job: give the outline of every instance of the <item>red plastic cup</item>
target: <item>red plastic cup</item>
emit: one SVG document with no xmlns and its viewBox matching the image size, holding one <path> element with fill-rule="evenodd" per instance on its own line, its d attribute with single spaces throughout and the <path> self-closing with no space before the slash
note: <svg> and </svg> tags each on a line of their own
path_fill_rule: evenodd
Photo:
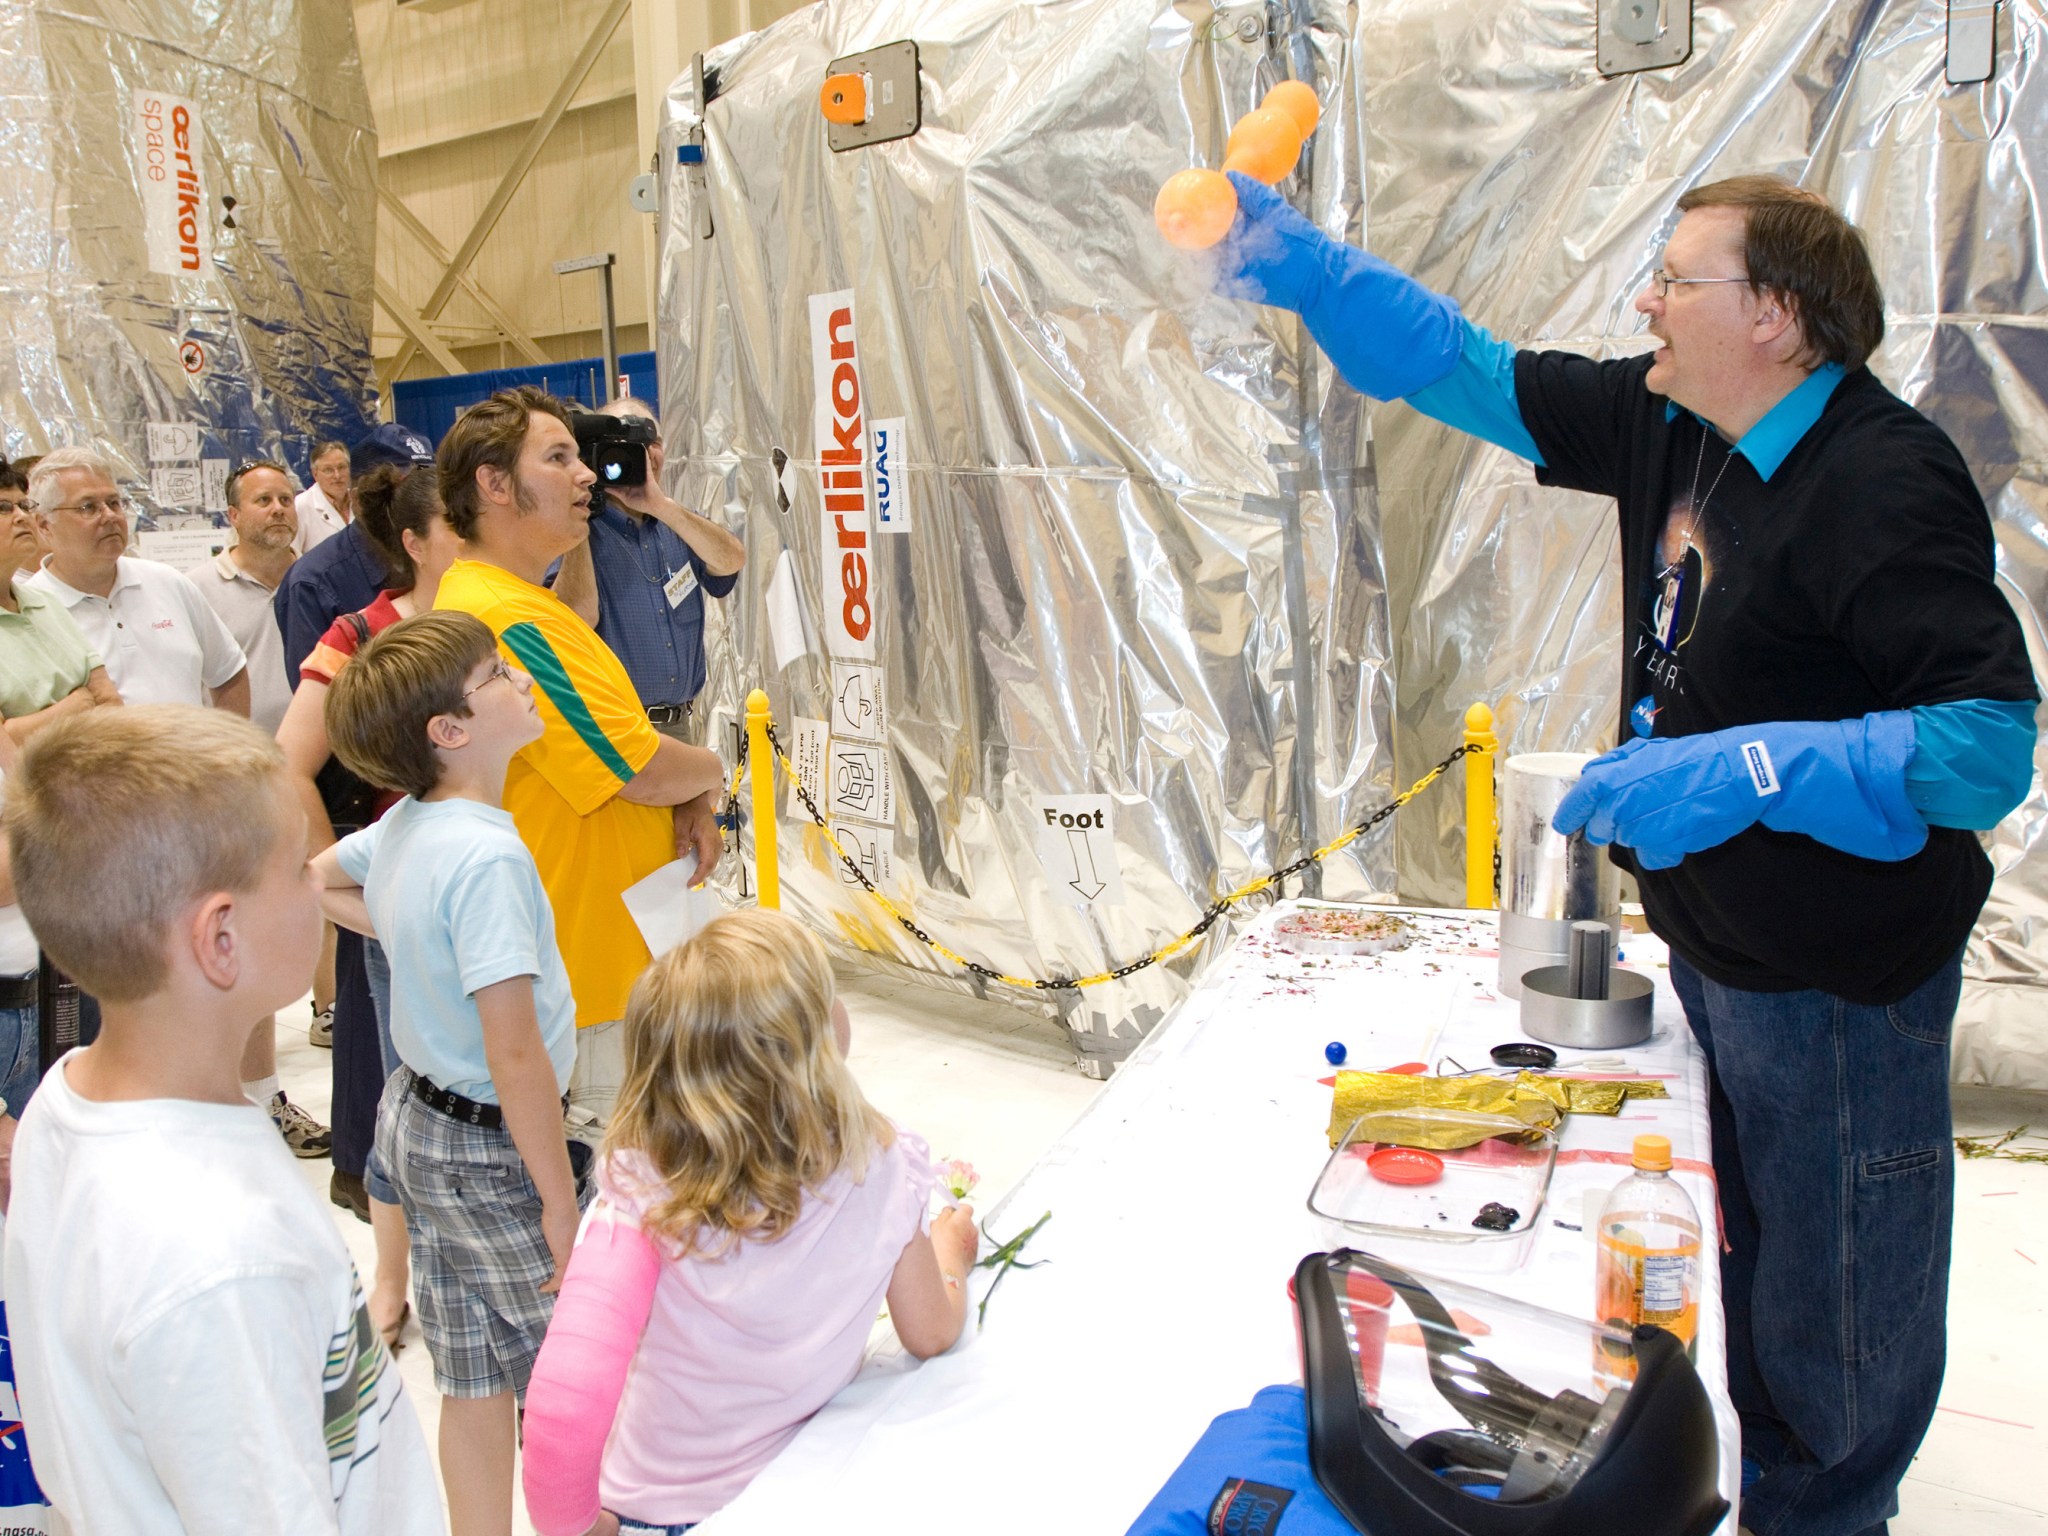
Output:
<svg viewBox="0 0 2048 1536">
<path fill-rule="evenodd" d="M 1346 1270 L 1345 1297 L 1356 1340 L 1357 1372 L 1366 1401 L 1376 1408 L 1394 1291 L 1375 1275 L 1359 1269 Z M 1286 1288 L 1296 1335 L 1297 1357 L 1306 1373 L 1297 1288 L 1291 1275 Z"/>
</svg>

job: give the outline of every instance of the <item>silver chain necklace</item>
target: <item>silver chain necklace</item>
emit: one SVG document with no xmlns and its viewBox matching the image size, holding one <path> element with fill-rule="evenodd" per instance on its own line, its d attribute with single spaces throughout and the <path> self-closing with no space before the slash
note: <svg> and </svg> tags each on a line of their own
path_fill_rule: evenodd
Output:
<svg viewBox="0 0 2048 1536">
<path fill-rule="evenodd" d="M 1722 464 L 1704 499 L 1698 497 L 1698 482 L 1703 466 L 1704 450 L 1712 429 L 1705 429 L 1702 436 L 1689 495 L 1691 503 L 1689 518 L 1683 534 L 1684 548 L 1679 559 L 1695 548 L 1693 532 L 1698 527 L 1706 505 L 1715 491 L 1733 459 L 1735 448 L 1732 444 L 1728 447 Z"/>
</svg>

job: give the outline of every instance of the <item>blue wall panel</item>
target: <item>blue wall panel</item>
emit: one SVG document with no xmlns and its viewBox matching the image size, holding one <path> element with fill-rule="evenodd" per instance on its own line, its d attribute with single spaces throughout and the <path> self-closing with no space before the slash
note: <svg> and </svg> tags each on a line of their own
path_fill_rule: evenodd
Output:
<svg viewBox="0 0 2048 1536">
<path fill-rule="evenodd" d="M 392 387 L 396 419 L 437 444 L 461 411 L 500 390 L 528 383 L 593 409 L 597 403 L 604 361 L 596 357 L 572 361 L 399 382 Z M 647 351 L 621 355 L 618 366 L 628 382 L 627 393 L 658 405 L 655 353 Z"/>
</svg>

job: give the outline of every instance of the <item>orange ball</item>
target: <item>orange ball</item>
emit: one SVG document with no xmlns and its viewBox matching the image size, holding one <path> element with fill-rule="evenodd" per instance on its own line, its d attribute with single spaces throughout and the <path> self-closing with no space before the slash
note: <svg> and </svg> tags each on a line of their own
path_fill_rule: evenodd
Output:
<svg viewBox="0 0 2048 1536">
<path fill-rule="evenodd" d="M 1262 107 L 1245 114 L 1233 129 L 1227 143 L 1223 170 L 1237 170 L 1269 184 L 1279 182 L 1292 171 L 1299 156 L 1303 140 L 1295 118 L 1285 111 Z"/>
<path fill-rule="evenodd" d="M 1162 234 L 1173 245 L 1186 251 L 1211 248 L 1226 235 L 1236 216 L 1238 203 L 1235 189 L 1221 172 L 1203 169 L 1189 169 L 1172 176 L 1163 184 L 1155 201 L 1155 219 Z"/>
<path fill-rule="evenodd" d="M 1261 104 L 1263 108 L 1283 111 L 1294 120 L 1304 141 L 1316 130 L 1320 116 L 1320 104 L 1314 89 L 1303 81 L 1291 80 L 1281 82 L 1269 91 Z"/>
</svg>

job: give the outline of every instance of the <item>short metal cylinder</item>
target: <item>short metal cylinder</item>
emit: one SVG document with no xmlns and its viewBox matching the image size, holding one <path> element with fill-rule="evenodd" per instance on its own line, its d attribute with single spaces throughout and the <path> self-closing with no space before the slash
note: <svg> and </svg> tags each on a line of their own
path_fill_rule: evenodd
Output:
<svg viewBox="0 0 2048 1536">
<path fill-rule="evenodd" d="M 1506 758 L 1501 775 L 1501 949 L 1499 987 L 1505 997 L 1521 997 L 1523 974 L 1536 967 L 1564 963 L 1573 921 L 1598 920 L 1619 925 L 1619 874 L 1602 849 L 1588 843 L 1582 833 L 1567 837 L 1553 830 L 1551 818 L 1592 755 L 1582 753 L 1530 753 Z"/>
<path fill-rule="evenodd" d="M 1532 969 L 1522 977 L 1521 1029 L 1529 1038 L 1574 1049 L 1617 1049 L 1642 1044 L 1651 1034 L 1654 985 L 1649 978 L 1635 971 L 1617 968 L 1609 973 L 1609 997 L 1602 999 L 1585 999 L 1569 996 L 1568 968 L 1562 964 Z"/>
</svg>

